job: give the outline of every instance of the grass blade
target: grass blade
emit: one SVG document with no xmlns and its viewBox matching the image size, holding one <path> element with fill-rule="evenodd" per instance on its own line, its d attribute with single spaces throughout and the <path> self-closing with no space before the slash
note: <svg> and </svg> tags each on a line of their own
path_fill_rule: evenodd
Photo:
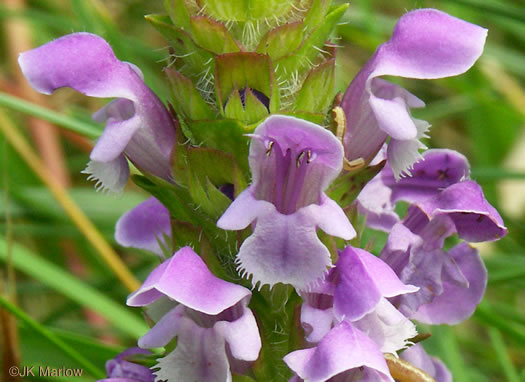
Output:
<svg viewBox="0 0 525 382">
<path fill-rule="evenodd" d="M 134 338 L 142 336 L 148 329 L 147 325 L 137 316 L 131 313 L 125 307 L 120 305 L 68 273 L 57 266 L 51 263 L 18 244 L 13 243 L 12 248 L 12 256 L 13 266 L 19 271 L 24 273 L 81 305 L 99 313 L 121 331 Z M 7 258 L 7 244 L 4 238 L 0 237 L 0 262 L 6 262 Z"/>
<path fill-rule="evenodd" d="M 14 315 L 20 320 L 45 337 L 59 348 L 86 370 L 97 378 L 104 378 L 105 374 L 103 371 L 93 364 L 74 349 L 68 345 L 45 327 L 33 319 L 24 312 L 1 296 L 0 297 L 0 305 Z"/>
<path fill-rule="evenodd" d="M 66 129 L 82 135 L 86 137 L 94 139 L 99 137 L 102 132 L 102 130 L 94 124 L 89 124 L 67 116 L 46 108 L 2 92 L 0 92 L 0 105 L 23 113 L 35 117 L 43 119 Z"/>
<path fill-rule="evenodd" d="M 506 377 L 508 382 L 520 382 L 520 378 L 510 359 L 508 354 L 500 331 L 494 328 L 489 328 L 489 334 L 495 354 L 501 366 L 502 371 Z"/>
</svg>

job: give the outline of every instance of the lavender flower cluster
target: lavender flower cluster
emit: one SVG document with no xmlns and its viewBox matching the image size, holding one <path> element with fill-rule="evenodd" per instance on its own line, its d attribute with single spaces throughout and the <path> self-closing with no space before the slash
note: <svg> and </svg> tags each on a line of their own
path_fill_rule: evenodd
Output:
<svg viewBox="0 0 525 382">
<path fill-rule="evenodd" d="M 131 364 L 121 355 L 109 363 L 107 381 L 182 381 L 221 382 L 232 381 L 232 375 L 250 375 L 250 369 L 257 361 L 264 343 L 260 334 L 261 312 L 251 308 L 250 300 L 263 286 L 292 285 L 300 299 L 300 324 L 304 336 L 302 348 L 293 349 L 283 359 L 294 375 L 290 381 L 394 381 L 384 356 L 387 352 L 405 360 L 439 382 L 453 380 L 443 363 L 427 355 L 420 344 L 412 343 L 418 332 L 412 320 L 427 324 L 455 324 L 471 316 L 484 293 L 488 276 L 477 250 L 468 243 L 498 240 L 507 233 L 500 215 L 486 200 L 479 185 L 469 178 L 469 163 L 462 154 L 446 149 L 427 150 L 421 142 L 430 125 L 411 116 L 411 109 L 425 106 L 422 100 L 381 76 L 432 79 L 458 75 L 469 69 L 482 53 L 487 30 L 429 8 L 406 13 L 398 22 L 390 40 L 382 45 L 349 85 L 339 106 L 337 133 L 316 124 L 288 115 L 271 115 L 250 132 L 249 163 L 252 181 L 234 200 L 216 223 L 223 230 L 242 231 L 251 226 L 251 233 L 241 244 L 234 260 L 240 277 L 250 280 L 253 289 L 217 277 L 192 247 L 182 247 L 159 265 L 127 300 L 129 306 L 143 307 L 155 324 L 137 343 L 141 349 L 164 347 L 177 341 L 153 369 Z M 61 87 L 70 87 L 88 96 L 117 98 L 93 116 L 106 125 L 91 154 L 86 172 L 103 188 L 120 192 L 130 176 L 127 159 L 143 172 L 175 184 L 172 169 L 172 152 L 176 142 L 176 123 L 169 111 L 144 83 L 140 69 L 117 59 L 109 45 L 100 37 L 86 33 L 74 33 L 22 54 L 19 61 L 24 75 L 37 91 L 48 94 Z M 163 249 L 172 234 L 169 209 L 152 197 L 121 217 L 116 227 L 116 241 L 124 246 L 145 249 L 163 257 Z M 352 206 L 338 204 L 327 195 L 330 185 L 343 174 L 379 164 L 385 166 L 360 192 Z M 346 213 L 352 207 L 358 210 L 370 228 L 387 232 L 389 237 L 379 256 L 347 243 L 357 234 Z M 346 243 L 335 251 L 317 235 L 320 229 L 336 243 Z M 404 216 L 399 216 L 395 205 L 401 201 L 409 204 Z M 458 243 L 450 249 L 444 240 L 456 234 Z"/>
</svg>

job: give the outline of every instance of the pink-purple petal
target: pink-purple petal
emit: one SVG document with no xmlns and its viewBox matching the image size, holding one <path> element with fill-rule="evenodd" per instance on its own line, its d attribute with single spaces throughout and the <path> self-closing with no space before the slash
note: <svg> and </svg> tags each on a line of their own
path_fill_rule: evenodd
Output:
<svg viewBox="0 0 525 382">
<path fill-rule="evenodd" d="M 171 224 L 169 211 L 155 198 L 151 197 L 123 215 L 117 222 L 115 230 L 115 239 L 117 243 L 125 247 L 131 247 L 143 249 L 162 255 L 163 252 L 159 242 L 168 247 L 164 240 L 164 235 L 171 238 Z"/>
<path fill-rule="evenodd" d="M 126 357 L 139 354 L 148 355 L 152 354 L 149 351 L 137 348 L 130 348 L 120 353 L 113 359 L 107 361 L 105 365 L 107 378 L 96 381 L 99 382 L 154 382 L 155 378 L 151 370 L 145 366 L 131 362 L 126 360 Z"/>
<path fill-rule="evenodd" d="M 252 186 L 240 193 L 237 197 L 230 205 L 217 222 L 217 226 L 222 229 L 229 230 L 241 230 L 249 226 L 259 216 L 271 213 L 275 210 L 275 207 L 270 203 L 264 200 L 258 200 L 253 197 L 252 192 Z"/>
<path fill-rule="evenodd" d="M 334 314 L 341 320 L 357 321 L 372 312 L 383 297 L 393 297 L 402 294 L 417 292 L 418 288 L 411 285 L 405 285 L 388 265 L 373 255 L 359 248 L 348 247 L 341 252 L 336 266 L 334 283 L 336 284 L 334 295 Z"/>
<path fill-rule="evenodd" d="M 412 285 L 407 285 L 402 282 L 391 268 L 387 264 L 377 257 L 366 251 L 361 249 L 355 248 L 356 252 L 367 271 L 372 276 L 377 287 L 382 296 L 387 298 L 409 293 L 417 292 L 419 288 Z"/>
<path fill-rule="evenodd" d="M 219 382 L 231 381 L 232 378 L 228 358 L 225 349 L 225 341 L 223 337 L 212 328 L 204 328 L 200 327 L 191 320 L 184 317 L 181 322 L 181 326 L 177 340 L 177 347 L 173 351 L 163 358 L 159 359 L 158 363 L 155 367 L 161 369 L 154 372 L 157 377 L 157 381 L 167 380 L 180 381 Z"/>
<path fill-rule="evenodd" d="M 342 169 L 343 149 L 339 140 L 328 130 L 318 125 L 294 117 L 275 115 L 268 118 L 256 128 L 251 137 L 249 162 L 253 180 L 251 186 L 236 198 L 216 224 L 221 228 L 237 230 L 246 228 L 252 222 L 254 233 L 244 241 L 237 257 L 238 269 L 243 276 L 251 276 L 253 285 L 273 285 L 280 282 L 290 284 L 301 290 L 325 275 L 331 263 L 329 251 L 319 239 L 316 232 L 318 227 L 329 234 L 348 240 L 356 235 L 343 210 L 333 201 L 327 197 L 324 191 Z"/>
<path fill-rule="evenodd" d="M 399 90 L 397 86 L 376 78 L 385 75 L 425 79 L 441 78 L 461 74 L 470 68 L 482 53 L 487 31 L 482 28 L 433 9 L 421 9 L 406 14 L 399 20 L 389 41 L 379 47 L 374 55 L 353 80 L 345 93 L 341 106 L 345 112 L 347 120 L 347 128 L 344 138 L 345 154 L 349 161 L 361 157 L 370 162 L 389 135 L 396 141 L 387 156 L 394 165 L 394 173 L 397 178 L 418 159 L 418 150 L 422 147 L 418 140 L 418 131 L 417 122 L 411 117 L 410 108 L 423 107 L 423 103 L 407 92 Z M 409 155 L 405 152 L 408 147 Z"/>
<path fill-rule="evenodd" d="M 369 336 L 380 348 L 383 353 L 389 353 L 396 354 L 397 351 L 407 347 L 408 340 L 416 336 L 417 332 L 415 325 L 389 302 L 386 299 L 382 298 L 373 311 L 362 318 L 352 323 L 357 328 Z"/>
<path fill-rule="evenodd" d="M 194 310 L 211 315 L 215 315 L 225 310 L 251 295 L 250 291 L 240 285 L 229 283 L 214 276 L 208 269 L 200 257 L 189 247 L 184 247 L 178 251 L 169 259 L 164 262 L 153 271 L 138 290 L 128 297 L 127 304 L 131 306 L 143 306 L 151 303 L 164 295 Z"/>
<path fill-rule="evenodd" d="M 109 45 L 101 37 L 87 33 L 76 33 L 64 36 L 40 47 L 20 54 L 19 63 L 23 73 L 33 88 L 41 93 L 50 94 L 55 90 L 62 87 L 70 87 L 89 96 L 108 98 L 113 97 L 135 99 L 132 85 L 127 81 L 137 75 L 127 64 L 118 61 Z"/>
<path fill-rule="evenodd" d="M 90 155 L 90 159 L 99 162 L 109 162 L 122 153 L 123 153 L 130 142 L 134 134 L 140 129 L 142 122 L 140 118 L 136 116 L 133 116 L 125 120 L 115 120 L 107 123 L 105 128 L 102 134 L 97 141 Z"/>
<path fill-rule="evenodd" d="M 85 169 L 81 173 L 88 175 L 87 179 L 95 182 L 95 188 L 99 191 L 104 191 L 109 190 L 113 192 L 121 192 L 124 188 L 128 180 L 130 172 L 128 163 L 124 155 L 122 153 L 113 160 L 109 162 L 105 162 L 89 161 Z"/>
<path fill-rule="evenodd" d="M 246 304 L 243 304 L 242 309 L 243 311 L 240 317 L 233 321 L 219 321 L 213 326 L 217 333 L 221 335 L 229 346 L 229 348 L 233 357 L 238 360 L 249 361 L 255 361 L 258 357 L 262 345 L 256 321 L 252 311 L 246 307 Z"/>
<path fill-rule="evenodd" d="M 369 102 L 371 108 L 379 126 L 382 130 L 394 139 L 399 140 L 410 140 L 416 138 L 418 130 L 410 113 L 410 107 L 424 107 L 425 103 L 404 89 L 397 85 L 381 79 L 373 78 L 370 83 L 371 91 Z"/>
<path fill-rule="evenodd" d="M 414 164 L 412 175 L 403 178 L 399 180 L 395 179 L 392 168 L 387 164 L 383 169 L 378 176 L 386 187 L 390 188 L 392 192 L 390 201 L 395 202 L 401 200 L 412 203 L 422 201 L 436 195 L 444 189 L 463 180 L 469 176 L 470 171 L 470 167 L 468 162 L 464 155 L 454 150 L 442 149 L 431 149 L 422 154 L 423 159 Z"/>
<path fill-rule="evenodd" d="M 392 228 L 400 219 L 394 209 L 394 205 L 391 200 L 392 194 L 392 189 L 384 183 L 380 175 L 378 175 L 369 181 L 361 191 L 357 198 L 357 206 L 360 213 L 366 217 L 366 225 L 371 228 L 387 232 L 389 232 Z"/>
<path fill-rule="evenodd" d="M 340 253 L 339 259 L 336 265 L 336 270 L 337 274 L 335 283 L 336 285 L 334 296 L 334 314 L 339 320 L 346 319 L 350 321 L 354 321 L 363 317 L 374 309 L 379 302 L 382 296 L 373 278 L 357 254 L 357 249 L 348 246 L 344 251 Z"/>
<path fill-rule="evenodd" d="M 335 317 L 332 308 L 320 309 L 313 307 L 309 303 L 304 302 L 301 307 L 301 322 L 305 335 L 305 337 L 308 342 L 315 343 L 319 342 L 331 329 L 335 321 Z"/>
<path fill-rule="evenodd" d="M 220 228 L 227 229 L 242 229 L 254 221 L 255 227 L 253 234 L 244 241 L 239 251 L 238 258 L 239 269 L 242 274 L 253 275 L 252 284 L 273 285 L 279 282 L 291 284 L 302 289 L 319 278 L 323 277 L 328 267 L 331 263 L 328 250 L 319 240 L 316 231 L 318 227 L 329 234 L 348 240 L 356 235 L 355 231 L 341 208 L 324 194 L 321 195 L 321 204 L 312 204 L 302 208 L 292 214 L 280 214 L 272 203 L 264 200 L 257 200 L 252 194 L 253 186 L 249 187 L 230 206 L 217 223 Z"/>
<path fill-rule="evenodd" d="M 252 275 L 252 285 L 273 285 L 280 282 L 294 285 L 297 289 L 303 289 L 316 280 L 323 277 L 331 263 L 329 251 L 319 239 L 316 232 L 316 226 L 309 213 L 309 207 L 304 207 L 292 215 L 285 215 L 275 211 L 258 216 L 253 234 L 244 241 L 241 247 L 237 258 L 241 275 Z"/>
<path fill-rule="evenodd" d="M 499 214 L 496 209 L 487 202 L 479 185 L 473 181 L 467 180 L 450 186 L 432 198 L 423 201 L 417 204 L 418 208 L 427 215 L 428 219 L 441 215 L 447 215 L 453 220 L 459 237 L 471 242 L 488 241 L 497 240 L 506 235 L 507 231 Z"/>
<path fill-rule="evenodd" d="M 487 281 L 487 271 L 476 249 L 471 247 L 466 243 L 461 243 L 448 252 L 449 257 L 446 261 L 452 261 L 458 266 L 461 272 L 468 281 L 468 285 L 463 285 L 452 279 L 445 273 L 443 280 L 443 289 L 442 293 L 434 297 L 430 303 L 421 305 L 412 317 L 421 322 L 431 324 L 456 324 L 466 319 L 471 316 L 484 295 Z"/>
<path fill-rule="evenodd" d="M 362 190 L 357 199 L 359 211 L 366 216 L 368 227 L 388 232 L 400 219 L 394 210 L 396 202 L 403 201 L 413 203 L 425 201 L 438 194 L 448 187 L 466 179 L 469 174 L 469 163 L 463 155 L 453 150 L 441 149 L 431 149 L 423 153 L 421 160 L 415 163 L 410 175 L 397 180 L 392 167 L 388 162 L 378 175 L 369 182 Z"/>
<path fill-rule="evenodd" d="M 321 196 L 321 200 L 319 205 L 313 204 L 304 208 L 303 212 L 308 215 L 317 226 L 319 228 L 329 235 L 339 237 L 345 240 L 352 240 L 357 234 L 341 207 L 336 202 L 329 198 L 323 193 Z"/>
<path fill-rule="evenodd" d="M 418 343 L 412 346 L 408 349 L 402 352 L 400 356 L 403 359 L 407 361 L 414 366 L 424 371 L 437 382 L 452 382 L 452 376 L 450 372 L 443 363 L 442 361 L 434 357 L 429 356 L 425 351 L 422 345 Z"/>
<path fill-rule="evenodd" d="M 388 75 L 424 79 L 433 79 L 457 75 L 465 72 L 472 66 L 482 53 L 487 34 L 487 30 L 434 9 L 420 9 L 408 13 L 400 18 L 389 41 L 378 49 L 373 72 L 374 76 Z"/>
<path fill-rule="evenodd" d="M 181 320 L 184 314 L 185 308 L 183 305 L 178 305 L 166 314 L 144 335 L 139 339 L 138 344 L 139 347 L 144 349 L 151 348 L 164 347 L 177 335 Z"/>
<path fill-rule="evenodd" d="M 289 150 L 300 152 L 307 149 L 316 154 L 311 160 L 310 164 L 315 167 L 320 167 L 318 188 L 322 192 L 332 182 L 342 169 L 343 148 L 341 144 L 330 131 L 310 122 L 290 116 L 280 115 L 273 115 L 268 118 L 255 129 L 250 147 L 250 167 L 252 171 L 252 182 L 257 186 L 259 182 L 266 182 L 270 179 L 265 176 L 264 167 L 260 164 L 268 155 L 268 141 L 277 141 L 283 153 Z"/>
</svg>

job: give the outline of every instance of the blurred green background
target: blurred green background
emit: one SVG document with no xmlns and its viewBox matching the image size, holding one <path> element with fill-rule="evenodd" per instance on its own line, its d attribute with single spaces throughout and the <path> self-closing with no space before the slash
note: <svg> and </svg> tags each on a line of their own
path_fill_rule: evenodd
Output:
<svg viewBox="0 0 525 382">
<path fill-rule="evenodd" d="M 489 271 L 489 282 L 485 299 L 471 319 L 454 327 L 420 328 L 434 335 L 424 343 L 429 352 L 442 358 L 459 382 L 525 381 L 525 227 L 522 220 L 525 203 L 525 5 L 519 0 L 443 0 L 439 1 L 399 0 L 354 0 L 337 30 L 338 58 L 338 90 L 343 91 L 377 46 L 388 39 L 397 19 L 409 9 L 433 7 L 490 29 L 484 56 L 467 74 L 454 78 L 430 81 L 404 80 L 398 81 L 428 104 L 414 115 L 433 124 L 427 146 L 456 149 L 468 157 L 472 166 L 472 177 L 482 185 L 489 201 L 500 210 L 510 234 L 499 242 L 479 247 Z M 7 378 L 5 366 L 19 360 L 22 365 L 42 365 L 54 367 L 84 367 L 85 376 L 74 380 L 93 380 L 92 374 L 103 372 L 104 362 L 125 347 L 133 346 L 146 327 L 138 311 L 124 306 L 128 291 L 101 259 L 98 253 L 51 195 L 48 189 L 0 133 L 0 291 L 2 304 L 18 315 L 17 322 L 5 310 L 0 315 L 1 377 Z M 59 182 L 121 256 L 138 279 L 142 281 L 157 262 L 156 258 L 141 252 L 117 248 L 113 238 L 114 224 L 120 215 L 148 196 L 131 184 L 122 196 L 98 194 L 80 172 L 87 165 L 90 141 L 67 130 L 55 128 L 51 123 L 30 117 L 37 112 L 63 126 L 73 126 L 95 136 L 102 129 L 90 121 L 90 114 L 106 103 L 68 90 L 62 90 L 49 97 L 36 95 L 23 80 L 16 64 L 18 53 L 73 31 L 95 32 L 108 40 L 121 60 L 135 63 L 144 71 L 146 81 L 164 100 L 168 100 L 168 90 L 161 71 L 168 53 L 167 42 L 143 20 L 143 15 L 162 11 L 162 1 L 114 0 L 4 0 L 0 5 L 0 123 L 23 133 L 46 165 L 52 169 Z M 45 108 L 37 109 L 5 95 L 15 96 Z"/>
</svg>

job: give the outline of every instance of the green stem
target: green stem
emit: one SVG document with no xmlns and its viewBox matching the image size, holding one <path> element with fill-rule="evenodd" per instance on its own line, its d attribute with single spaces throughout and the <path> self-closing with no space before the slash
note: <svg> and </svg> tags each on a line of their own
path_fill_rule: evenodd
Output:
<svg viewBox="0 0 525 382">
<path fill-rule="evenodd" d="M 266 287 L 261 291 L 254 293 L 252 299 L 251 306 L 255 313 L 258 321 L 262 342 L 262 347 L 260 355 L 254 366 L 254 371 L 257 381 L 287 382 L 291 377 L 292 373 L 283 360 L 284 356 L 293 351 L 298 349 L 297 333 L 298 327 L 296 309 L 299 303 L 300 299 L 291 286 L 279 285 L 274 286 L 269 292 Z"/>
</svg>

